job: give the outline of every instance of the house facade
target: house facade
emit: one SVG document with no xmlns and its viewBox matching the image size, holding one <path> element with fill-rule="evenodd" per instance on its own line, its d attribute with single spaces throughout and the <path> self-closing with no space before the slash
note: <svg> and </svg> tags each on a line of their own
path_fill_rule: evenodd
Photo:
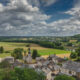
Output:
<svg viewBox="0 0 80 80">
<path fill-rule="evenodd" d="M 14 63 L 14 57 L 7 57 L 2 60 L 7 61 L 11 64 Z"/>
<path fill-rule="evenodd" d="M 80 79 L 80 63 L 71 61 L 66 61 L 68 62 L 63 63 L 61 68 L 60 69 L 61 73 L 71 76 L 75 76 Z"/>
<path fill-rule="evenodd" d="M 55 56 L 56 55 L 52 55 L 47 58 L 49 59 L 47 59 L 43 61 L 44 60 L 40 61 L 42 60 L 38 61 L 37 61 L 36 65 L 38 66 L 39 70 L 41 70 L 46 74 L 47 80 L 54 80 L 54 77 L 57 75 L 64 74 L 70 76 L 74 76 L 78 78 L 79 80 L 80 78 L 80 63 L 75 62 L 71 61 L 65 61 L 65 60 Z M 60 60 L 61 65 L 58 65 L 58 64 Z M 52 76 L 52 74 L 53 74 L 53 75 Z"/>
</svg>

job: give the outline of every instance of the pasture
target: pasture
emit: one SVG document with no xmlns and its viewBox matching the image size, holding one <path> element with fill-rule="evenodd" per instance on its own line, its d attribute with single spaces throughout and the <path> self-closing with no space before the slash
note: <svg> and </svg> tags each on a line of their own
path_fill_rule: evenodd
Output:
<svg viewBox="0 0 80 80">
<path fill-rule="evenodd" d="M 36 49 L 41 56 L 55 54 L 65 54 L 66 55 L 70 53 L 70 51 L 68 51 L 56 49 L 45 48 L 40 46 L 36 44 L 28 43 L 22 43 L 8 42 L 0 42 L 0 46 L 3 46 L 5 51 L 9 51 L 10 53 L 5 53 L 4 51 L 4 54 L 0 54 L 0 57 L 4 57 L 12 55 L 10 54 L 15 48 L 22 48 L 27 51 L 28 47 L 26 47 L 26 45 L 30 45 L 31 50 L 33 51 L 33 49 Z"/>
</svg>

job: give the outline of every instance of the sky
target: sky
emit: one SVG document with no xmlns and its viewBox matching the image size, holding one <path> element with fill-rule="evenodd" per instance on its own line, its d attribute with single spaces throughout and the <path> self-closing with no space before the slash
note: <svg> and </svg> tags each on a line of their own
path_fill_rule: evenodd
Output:
<svg viewBox="0 0 80 80">
<path fill-rule="evenodd" d="M 71 36 L 73 35 L 80 34 L 80 0 L 0 0 L 0 36 Z"/>
</svg>

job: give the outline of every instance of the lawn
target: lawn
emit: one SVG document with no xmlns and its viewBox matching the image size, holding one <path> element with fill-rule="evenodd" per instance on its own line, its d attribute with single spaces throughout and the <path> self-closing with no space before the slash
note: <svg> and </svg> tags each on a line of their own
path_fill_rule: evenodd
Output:
<svg viewBox="0 0 80 80">
<path fill-rule="evenodd" d="M 41 55 L 45 55 L 58 54 L 67 54 L 71 52 L 63 50 L 55 49 L 45 49 L 43 50 L 38 50 L 38 53 Z"/>
<path fill-rule="evenodd" d="M 26 48 L 26 45 L 29 43 L 16 43 L 12 42 L 14 43 L 10 42 L 0 42 L 0 46 L 3 46 L 5 50 L 6 51 L 10 51 L 16 48 Z"/>
<path fill-rule="evenodd" d="M 27 51 L 28 47 L 25 46 L 28 44 L 30 44 L 31 48 L 31 50 L 36 49 L 37 49 L 37 50 L 40 55 L 44 55 L 57 54 L 67 54 L 71 52 L 69 51 L 68 51 L 56 49 L 45 48 L 40 46 L 36 44 L 24 43 L 19 43 L 5 42 L 0 42 L 0 46 L 3 46 L 5 51 L 9 51 L 10 52 L 14 50 L 16 48 L 22 48 Z M 6 57 L 12 55 L 9 53 L 3 53 L 5 54 L 0 54 L 0 56 L 1 58 Z"/>
<path fill-rule="evenodd" d="M 0 54 L 0 58 L 5 58 L 3 57 L 11 56 L 11 54 L 9 53 L 2 53 L 4 54 Z"/>
</svg>

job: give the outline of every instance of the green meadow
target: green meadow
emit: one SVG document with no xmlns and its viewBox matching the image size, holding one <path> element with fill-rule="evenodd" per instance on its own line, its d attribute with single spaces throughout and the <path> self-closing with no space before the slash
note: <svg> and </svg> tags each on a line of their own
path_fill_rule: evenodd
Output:
<svg viewBox="0 0 80 80">
<path fill-rule="evenodd" d="M 71 52 L 63 50 L 55 49 L 45 49 L 43 50 L 38 50 L 38 53 L 41 55 L 45 55 L 58 54 L 67 54 Z"/>
<path fill-rule="evenodd" d="M 45 48 L 40 46 L 36 44 L 26 43 L 22 43 L 8 42 L 0 42 L 0 46 L 3 46 L 5 51 L 4 52 L 3 54 L 0 54 L 0 58 L 7 57 L 7 56 L 11 56 L 11 52 L 16 48 L 22 48 L 27 51 L 28 47 L 25 46 L 29 44 L 30 44 L 30 46 L 31 50 L 36 49 L 37 49 L 37 50 L 40 55 L 44 55 L 57 54 L 67 54 L 71 52 L 69 51 L 68 51 L 56 49 Z M 9 52 L 10 53 L 5 53 L 5 52 Z"/>
</svg>

